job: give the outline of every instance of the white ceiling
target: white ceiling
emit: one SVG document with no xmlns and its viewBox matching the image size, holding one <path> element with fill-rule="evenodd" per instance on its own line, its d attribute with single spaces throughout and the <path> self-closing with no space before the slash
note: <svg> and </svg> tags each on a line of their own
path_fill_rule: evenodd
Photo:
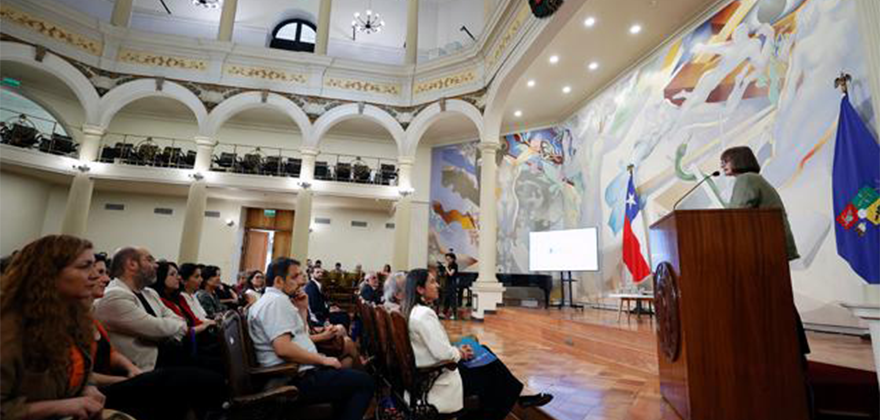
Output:
<svg viewBox="0 0 880 420">
<path fill-rule="evenodd" d="M 626 69 L 655 48 L 692 19 L 716 4 L 719 0 L 588 0 L 551 43 L 534 61 L 516 84 L 506 106 L 502 132 L 518 131 L 524 127 L 538 127 L 561 121 L 573 113 L 583 102 L 619 76 Z M 642 26 L 642 31 L 636 35 L 629 34 L 630 26 L 637 23 Z M 591 15 L 597 20 L 592 28 L 585 27 L 584 20 Z M 592 60 L 600 64 L 596 71 L 589 71 L 587 66 Z M 549 64 L 549 58 L 556 54 L 559 58 L 558 64 Z M 535 79 L 535 85 L 532 89 L 526 86 L 529 79 Z M 562 92 L 563 86 L 571 86 L 571 91 L 568 95 Z M 522 111 L 522 118 L 513 117 L 516 110 Z"/>
</svg>

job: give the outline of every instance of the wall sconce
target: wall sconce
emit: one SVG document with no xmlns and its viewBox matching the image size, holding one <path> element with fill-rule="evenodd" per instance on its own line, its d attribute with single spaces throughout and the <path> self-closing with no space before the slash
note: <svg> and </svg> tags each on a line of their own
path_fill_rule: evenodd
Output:
<svg viewBox="0 0 880 420">
<path fill-rule="evenodd" d="M 305 190 L 309 190 L 312 186 L 312 183 L 307 181 L 300 181 L 299 184 L 300 187 Z"/>
<path fill-rule="evenodd" d="M 88 173 L 91 169 L 88 165 L 84 163 L 77 164 L 74 164 L 72 168 L 82 173 Z"/>
<path fill-rule="evenodd" d="M 190 177 L 196 181 L 200 181 L 204 179 L 204 175 L 202 173 L 198 172 L 193 172 L 195 173 L 190 174 Z"/>
<path fill-rule="evenodd" d="M 235 225 L 235 221 L 231 218 L 227 218 L 225 222 L 228 227 L 232 227 Z"/>
<path fill-rule="evenodd" d="M 410 196 L 414 193 L 414 189 L 412 188 L 399 188 L 398 192 L 401 197 L 406 197 Z"/>
</svg>

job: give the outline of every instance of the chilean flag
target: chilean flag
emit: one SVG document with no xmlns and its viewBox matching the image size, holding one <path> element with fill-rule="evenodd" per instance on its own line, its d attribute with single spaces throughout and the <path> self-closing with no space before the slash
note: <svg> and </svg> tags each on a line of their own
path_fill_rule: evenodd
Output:
<svg viewBox="0 0 880 420">
<path fill-rule="evenodd" d="M 639 283 L 652 273 L 641 251 L 641 246 L 639 241 L 633 231 L 632 226 L 639 213 L 639 198 L 634 187 L 632 173 L 630 173 L 627 191 L 627 197 L 625 202 L 626 208 L 623 232 L 623 259 L 624 263 L 630 272 L 635 283 Z"/>
</svg>

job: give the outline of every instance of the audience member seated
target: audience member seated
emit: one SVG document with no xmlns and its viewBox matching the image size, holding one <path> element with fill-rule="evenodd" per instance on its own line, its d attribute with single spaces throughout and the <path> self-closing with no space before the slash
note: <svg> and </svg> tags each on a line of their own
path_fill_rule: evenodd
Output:
<svg viewBox="0 0 880 420">
<path fill-rule="evenodd" d="M 336 262 L 334 268 L 333 273 L 342 276 L 344 276 L 345 273 L 343 269 L 342 270 L 342 265 L 340 262 Z"/>
<path fill-rule="evenodd" d="M 246 271 L 242 271 L 238 273 L 236 282 L 233 288 L 237 295 L 241 296 L 244 292 L 247 287 L 247 282 L 249 275 L 253 272 Z"/>
<path fill-rule="evenodd" d="M 95 302 L 95 315 L 109 331 L 111 344 L 143 371 L 149 371 L 155 368 L 160 357 L 160 347 L 165 347 L 166 357 L 161 364 L 173 363 L 174 348 L 180 346 L 180 340 L 190 331 L 185 320 L 166 307 L 154 289 L 146 287 L 156 281 L 156 261 L 147 249 L 142 248 L 126 247 L 116 252 L 111 263 L 111 274 L 114 278 L 106 289 L 104 297 Z"/>
<path fill-rule="evenodd" d="M 239 297 L 233 286 L 220 281 L 219 285 L 215 291 L 215 294 L 219 300 L 225 307 L 227 309 L 234 309 L 240 304 Z M 216 268 L 218 277 L 222 277 L 219 267 L 210 266 Z"/>
<path fill-rule="evenodd" d="M 258 270 L 253 270 L 246 278 L 246 285 L 241 294 L 244 296 L 247 307 L 253 304 L 263 295 L 265 288 L 265 278 L 263 273 Z"/>
<path fill-rule="evenodd" d="M 370 376 L 360 371 L 343 368 L 339 360 L 319 353 L 309 336 L 307 323 L 308 299 L 302 290 L 304 282 L 298 261 L 287 258 L 278 258 L 270 265 L 266 278 L 267 288 L 265 294 L 248 310 L 248 325 L 257 359 L 261 366 L 270 367 L 286 363 L 299 363 L 300 376 L 272 379 L 266 389 L 280 385 L 292 384 L 299 389 L 298 402 L 305 404 L 324 402 L 333 403 L 335 412 L 334 419 L 345 420 L 362 420 L 373 396 L 374 384 Z M 291 302 L 292 296 L 296 304 Z"/>
<path fill-rule="evenodd" d="M 330 325 L 342 325 L 348 330 L 350 326 L 350 319 L 349 315 L 336 306 L 331 306 L 327 304 L 324 298 L 321 281 L 324 279 L 324 269 L 316 268 L 313 276 L 308 282 L 305 288 L 305 292 L 308 296 L 309 314 L 309 321 L 312 326 L 319 327 Z"/>
<path fill-rule="evenodd" d="M 378 275 L 374 272 L 370 272 L 367 276 L 365 282 L 360 291 L 360 297 L 366 302 L 376 305 L 380 305 L 382 302 L 382 294 L 380 289 Z"/>
<path fill-rule="evenodd" d="M 380 281 L 384 281 L 388 279 L 388 277 L 392 274 L 392 270 L 390 264 L 385 264 L 383 268 L 379 273 L 380 279 Z"/>
<path fill-rule="evenodd" d="M 96 318 L 94 322 L 95 330 L 94 338 L 96 345 L 92 347 L 92 357 L 94 370 L 90 381 L 106 396 L 105 407 L 122 411 L 134 416 L 139 420 L 184 419 L 190 411 L 195 412 L 198 418 L 204 418 L 208 410 L 220 410 L 225 389 L 223 376 L 201 369 L 187 367 L 157 369 L 144 373 L 127 358 L 113 349 L 106 331 Z M 106 287 L 110 280 L 106 264 L 107 259 L 105 254 L 96 254 L 95 269 L 99 277 L 87 306 L 91 308 L 93 300 L 102 298 Z M 169 271 L 167 267 L 174 263 L 159 263 L 159 278 L 164 279 Z M 194 389 L 199 389 L 197 393 L 189 392 Z M 173 274 L 176 278 L 176 269 Z"/>
<path fill-rule="evenodd" d="M 94 257 L 91 242 L 70 236 L 45 236 L 27 245 L 16 255 L 3 275 L 0 308 L 2 315 L 0 365 L 0 417 L 6 420 L 29 419 L 71 418 L 82 419 L 100 417 L 106 397 L 87 381 L 92 371 L 91 351 L 93 326 L 88 307 L 82 303 L 92 296 L 92 290 L 98 279 L 94 266 Z"/>
<path fill-rule="evenodd" d="M 209 320 L 207 313 L 195 295 L 199 289 L 202 283 L 201 269 L 198 265 L 191 263 L 185 263 L 180 266 L 178 273 L 183 280 L 183 288 L 181 295 L 196 317 L 203 322 Z"/>
<path fill-rule="evenodd" d="M 356 282 L 362 282 L 365 278 L 366 274 L 363 269 L 361 264 L 357 264 L 354 271 L 353 272 L 355 279 Z"/>
<path fill-rule="evenodd" d="M 474 356 L 473 349 L 466 345 L 458 348 L 451 344 L 445 330 L 431 304 L 439 297 L 439 286 L 433 273 L 423 269 L 409 271 L 407 278 L 405 297 L 401 312 L 408 321 L 409 335 L 418 368 L 451 361 L 459 364 L 457 370 L 446 370 L 437 378 L 428 394 L 428 403 L 434 405 L 440 413 L 452 413 L 463 409 L 464 396 L 477 395 L 480 401 L 479 410 L 467 413 L 461 418 L 477 420 L 503 420 L 510 412 L 517 402 L 524 407 L 544 405 L 552 399 L 551 395 L 543 394 L 520 396 L 524 386 L 507 368 L 499 359 L 481 367 L 471 368 L 460 362 L 470 360 Z"/>
<path fill-rule="evenodd" d="M 213 266 L 206 266 L 202 271 L 202 280 L 199 291 L 194 294 L 206 312 L 208 317 L 214 319 L 227 309 L 226 305 L 220 302 L 217 292 L 221 286 L 220 273 L 219 267 Z"/>
<path fill-rule="evenodd" d="M 384 303 L 383 305 L 388 312 L 401 312 L 401 305 L 405 296 L 406 276 L 406 272 L 395 272 L 387 278 L 383 289 L 384 293 Z"/>
</svg>

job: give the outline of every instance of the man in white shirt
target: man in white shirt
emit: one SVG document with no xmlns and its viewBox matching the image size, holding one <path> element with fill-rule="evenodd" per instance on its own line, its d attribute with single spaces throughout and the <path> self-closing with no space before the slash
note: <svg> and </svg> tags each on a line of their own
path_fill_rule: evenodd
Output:
<svg viewBox="0 0 880 420">
<path fill-rule="evenodd" d="M 160 345 L 164 342 L 181 340 L 189 331 L 186 322 L 163 304 L 156 291 L 146 286 L 155 282 L 157 263 L 149 251 L 143 248 L 126 247 L 117 251 L 113 257 L 110 274 L 114 277 L 106 289 L 104 297 L 94 303 L 96 317 L 101 321 L 108 331 L 111 344 L 143 371 L 150 371 L 156 367 Z"/>
<path fill-rule="evenodd" d="M 271 264 L 266 274 L 266 289 L 264 294 L 248 311 L 249 330 L 258 362 L 262 366 L 267 367 L 289 362 L 300 364 L 300 375 L 294 378 L 285 379 L 284 382 L 297 386 L 299 390 L 299 402 L 303 404 L 326 402 L 333 403 L 336 420 L 361 420 L 372 399 L 375 385 L 371 377 L 364 372 L 342 368 L 338 359 L 320 354 L 311 340 L 306 320 L 308 311 L 308 300 L 302 289 L 305 282 L 298 261 L 287 258 L 278 258 Z M 291 296 L 296 300 L 296 307 L 291 301 Z"/>
</svg>

